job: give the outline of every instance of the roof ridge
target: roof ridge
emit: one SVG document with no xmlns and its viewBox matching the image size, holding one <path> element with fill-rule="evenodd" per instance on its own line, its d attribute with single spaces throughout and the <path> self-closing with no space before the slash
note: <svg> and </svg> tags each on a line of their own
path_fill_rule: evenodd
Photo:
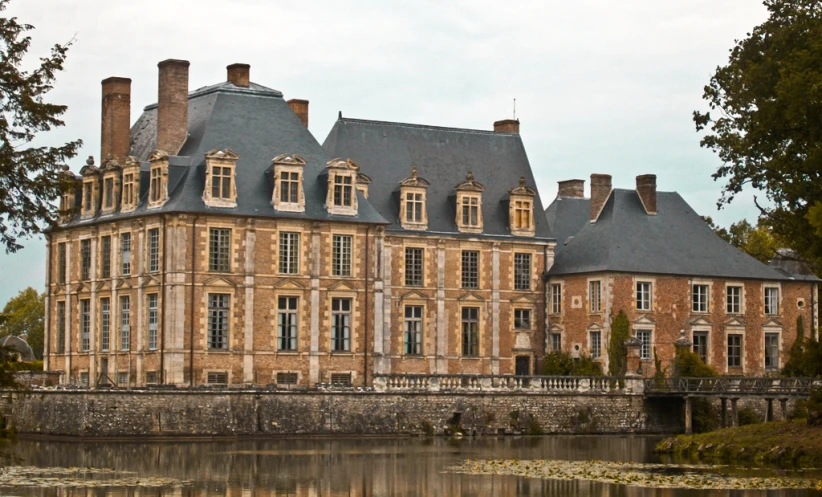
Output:
<svg viewBox="0 0 822 497">
<path fill-rule="evenodd" d="M 467 128 L 461 128 L 431 125 L 410 123 L 363 119 L 343 117 L 339 117 L 337 122 L 348 122 L 364 124 L 385 125 L 402 127 L 448 131 L 493 135 L 508 135 L 519 136 L 519 134 L 511 132 L 510 133 L 493 131 L 494 130 L 482 130 Z"/>
<path fill-rule="evenodd" d="M 277 90 L 251 82 L 249 87 L 238 87 L 227 81 L 201 87 L 188 92 L 187 99 L 189 100 L 213 93 L 233 93 L 247 95 L 272 97 L 277 98 L 283 98 L 283 93 Z M 157 108 L 158 104 L 157 102 L 144 106 L 144 111 L 152 110 Z"/>
</svg>

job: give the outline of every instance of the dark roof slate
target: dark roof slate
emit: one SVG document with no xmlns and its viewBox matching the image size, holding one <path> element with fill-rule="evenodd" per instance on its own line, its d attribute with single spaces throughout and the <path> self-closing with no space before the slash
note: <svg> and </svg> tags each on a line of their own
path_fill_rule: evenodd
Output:
<svg viewBox="0 0 822 497">
<path fill-rule="evenodd" d="M 657 192 L 657 215 L 647 215 L 635 190 L 613 189 L 596 223 L 589 223 L 590 199 L 556 199 L 546 211 L 546 217 L 552 220 L 552 228 L 564 234 L 573 233 L 571 241 L 558 240 L 555 263 L 548 274 L 557 275 L 609 271 L 635 273 L 768 280 L 787 280 L 791 278 L 751 257 L 718 237 L 703 219 L 675 192 Z"/>
<path fill-rule="evenodd" d="M 412 165 L 417 167 L 419 176 L 430 183 L 427 192 L 428 233 L 445 233 L 461 236 L 456 226 L 455 187 L 466 180 L 467 172 L 472 171 L 476 180 L 485 187 L 482 197 L 483 236 L 511 236 L 508 220 L 508 192 L 518 186 L 520 176 L 524 176 L 527 185 L 535 189 L 535 182 L 520 135 L 515 133 L 505 133 L 345 118 L 340 116 L 322 145 L 330 156 L 351 158 L 360 165 L 361 171 L 373 178 L 369 188 L 369 199 L 391 224 L 387 229 L 394 231 L 404 231 L 399 222 L 399 183 L 410 176 Z M 546 220 L 536 213 L 542 212 L 542 204 L 537 193 L 534 203 L 536 238 L 550 239 L 551 235 Z M 421 236 L 427 232 L 412 231 Z"/>
<path fill-rule="evenodd" d="M 773 258 L 769 263 L 769 266 L 781 272 L 786 275 L 798 280 L 813 282 L 818 282 L 822 280 L 814 274 L 810 267 L 799 255 L 796 251 L 789 249 L 779 249 Z"/>
</svg>

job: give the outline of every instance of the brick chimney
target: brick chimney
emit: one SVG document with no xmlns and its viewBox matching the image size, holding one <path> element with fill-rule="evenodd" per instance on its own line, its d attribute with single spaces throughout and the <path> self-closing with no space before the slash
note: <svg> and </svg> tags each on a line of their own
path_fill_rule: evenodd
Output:
<svg viewBox="0 0 822 497">
<path fill-rule="evenodd" d="M 585 181 L 580 179 L 570 179 L 572 180 L 558 181 L 559 188 L 558 195 L 559 198 L 584 198 L 584 185 Z"/>
<path fill-rule="evenodd" d="M 239 87 L 248 88 L 250 83 L 250 64 L 235 63 L 227 66 L 227 80 L 235 86 Z"/>
<path fill-rule="evenodd" d="M 644 207 L 647 214 L 652 215 L 656 215 L 657 211 L 656 175 L 652 174 L 644 174 L 636 177 L 636 190 Z"/>
<path fill-rule="evenodd" d="M 517 120 L 509 119 L 494 122 L 494 132 L 505 133 L 514 133 L 519 134 L 520 123 L 518 119 Z"/>
<path fill-rule="evenodd" d="M 591 188 L 590 213 L 590 221 L 594 223 L 597 219 L 612 190 L 612 179 L 611 175 L 603 174 L 593 174 L 590 176 Z"/>
<path fill-rule="evenodd" d="M 176 155 L 185 142 L 188 134 L 188 85 L 189 61 L 169 59 L 158 63 L 159 73 L 157 122 L 157 149 L 164 151 L 171 155 Z"/>
<path fill-rule="evenodd" d="M 291 99 L 287 101 L 287 103 L 291 109 L 300 119 L 306 128 L 308 127 L 308 111 L 309 101 L 305 100 L 297 99 Z"/>
<path fill-rule="evenodd" d="M 102 91 L 101 142 L 101 149 L 100 164 L 104 162 L 109 154 L 118 161 L 123 161 L 130 151 L 130 106 L 131 78 L 111 77 L 101 81 Z"/>
</svg>

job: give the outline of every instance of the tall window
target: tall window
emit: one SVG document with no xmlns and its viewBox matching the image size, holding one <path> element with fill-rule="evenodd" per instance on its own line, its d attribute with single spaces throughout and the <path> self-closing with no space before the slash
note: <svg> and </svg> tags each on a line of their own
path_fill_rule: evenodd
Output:
<svg viewBox="0 0 822 497">
<path fill-rule="evenodd" d="M 776 315 L 780 313 L 778 311 L 779 307 L 779 288 L 775 287 L 766 287 L 765 289 L 764 300 L 765 314 L 770 315 Z"/>
<path fill-rule="evenodd" d="M 148 350 L 157 350 L 159 316 L 158 309 L 158 294 L 149 294 L 147 297 L 148 319 Z"/>
<path fill-rule="evenodd" d="M 150 172 L 150 197 L 151 201 L 158 201 L 162 200 L 161 190 L 162 172 L 160 167 L 153 167 Z"/>
<path fill-rule="evenodd" d="M 462 224 L 466 227 L 479 227 L 479 197 L 465 195 L 462 199 L 462 204 L 461 208 L 462 216 Z"/>
<path fill-rule="evenodd" d="M 693 332 L 693 352 L 699 356 L 702 361 L 707 364 L 708 344 L 708 332 Z"/>
<path fill-rule="evenodd" d="M 59 354 L 64 353 L 65 349 L 66 323 L 66 305 L 65 301 L 59 301 L 56 306 L 57 320 L 57 327 L 55 352 Z"/>
<path fill-rule="evenodd" d="M 463 356 L 475 356 L 479 355 L 479 308 L 475 307 L 463 307 L 461 312 L 462 334 L 462 350 Z"/>
<path fill-rule="evenodd" d="M 123 190 L 122 203 L 125 205 L 132 205 L 134 198 L 134 193 L 133 180 L 134 176 L 133 173 L 123 174 Z"/>
<path fill-rule="evenodd" d="M 90 280 L 91 258 L 91 239 L 85 239 L 81 241 L 81 280 Z"/>
<path fill-rule="evenodd" d="M 765 333 L 765 370 L 779 370 L 779 333 Z"/>
<path fill-rule="evenodd" d="M 211 228 L 209 231 L 209 246 L 210 250 L 209 257 L 209 271 L 216 272 L 230 272 L 231 230 L 222 228 Z"/>
<path fill-rule="evenodd" d="M 406 192 L 406 221 L 412 223 L 423 223 L 423 193 Z"/>
<path fill-rule="evenodd" d="M 637 297 L 637 310 L 651 311 L 652 287 L 651 282 L 637 282 L 636 286 L 637 292 L 636 291 Z"/>
<path fill-rule="evenodd" d="M 531 201 L 523 200 L 515 200 L 514 211 L 515 216 L 514 221 L 514 228 L 521 229 L 529 229 L 531 226 L 531 219 L 532 205 Z"/>
<path fill-rule="evenodd" d="M 148 272 L 155 272 L 159 271 L 159 228 L 154 228 L 149 230 L 148 235 Z"/>
<path fill-rule="evenodd" d="M 699 312 L 701 313 L 708 312 L 708 298 L 709 286 L 702 284 L 695 284 L 692 288 L 692 308 L 693 312 Z"/>
<path fill-rule="evenodd" d="M 332 260 L 332 275 L 337 276 L 351 276 L 352 248 L 352 236 L 348 235 L 333 235 Z"/>
<path fill-rule="evenodd" d="M 531 309 L 514 309 L 514 328 L 517 329 L 526 330 L 531 329 L 532 322 L 531 317 Z"/>
<path fill-rule="evenodd" d="M 110 302 L 110 298 L 100 298 L 101 312 L 101 325 L 100 329 L 101 333 L 100 338 L 100 351 L 108 351 L 110 346 L 111 315 Z"/>
<path fill-rule="evenodd" d="M 589 308 L 591 313 L 596 313 L 601 312 L 601 285 L 600 281 L 589 281 Z"/>
<path fill-rule="evenodd" d="M 129 350 L 130 346 L 130 296 L 120 296 L 119 304 L 120 318 L 120 350 L 125 351 Z"/>
<path fill-rule="evenodd" d="M 727 286 L 727 304 L 726 309 L 727 313 L 732 314 L 740 314 L 742 309 L 741 305 L 742 301 L 742 286 Z"/>
<path fill-rule="evenodd" d="M 279 237 L 279 272 L 282 274 L 299 274 L 299 249 L 300 233 L 280 232 Z"/>
<path fill-rule="evenodd" d="M 280 202 L 287 203 L 299 203 L 299 172 L 294 172 L 282 171 L 280 174 Z"/>
<path fill-rule="evenodd" d="M 130 271 L 131 247 L 131 233 L 123 233 L 120 235 L 121 261 L 121 275 L 124 276 L 130 275 Z"/>
<path fill-rule="evenodd" d="M 601 357 L 601 331 L 590 331 L 589 335 L 590 347 L 590 356 L 593 360 Z"/>
<path fill-rule="evenodd" d="M 58 244 L 58 274 L 57 278 L 59 283 L 63 284 L 67 283 L 67 262 L 66 243 L 64 242 Z"/>
<path fill-rule="evenodd" d="M 559 283 L 555 283 L 551 285 L 551 313 L 556 314 L 560 314 L 562 310 L 562 285 Z"/>
<path fill-rule="evenodd" d="M 729 334 L 728 337 L 727 359 L 729 368 L 737 368 L 741 367 L 742 339 L 742 335 L 736 334 Z"/>
<path fill-rule="evenodd" d="M 297 351 L 297 321 L 298 297 L 278 297 L 277 341 L 279 350 L 284 351 Z"/>
<path fill-rule="evenodd" d="M 334 190 L 333 201 L 335 206 L 352 207 L 352 197 L 353 193 L 352 178 L 350 175 L 341 175 L 337 174 L 334 179 Z"/>
<path fill-rule="evenodd" d="M 83 193 L 84 197 L 83 202 L 83 210 L 88 211 L 92 210 L 92 199 L 93 185 L 90 181 L 83 184 Z"/>
<path fill-rule="evenodd" d="M 551 333 L 550 335 L 551 351 L 558 352 L 562 350 L 562 339 L 560 333 Z"/>
<path fill-rule="evenodd" d="M 224 350 L 228 349 L 229 324 L 229 304 L 230 296 L 226 294 L 208 294 L 208 348 L 211 350 Z"/>
<path fill-rule="evenodd" d="M 652 330 L 637 330 L 636 335 L 640 342 L 640 359 L 645 360 L 651 359 L 652 353 Z"/>
<path fill-rule="evenodd" d="M 351 309 L 352 303 L 351 299 L 345 298 L 332 298 L 332 311 L 331 315 L 332 319 L 331 328 L 331 350 L 335 352 L 350 352 Z"/>
<path fill-rule="evenodd" d="M 103 236 L 101 239 L 101 266 L 102 278 L 107 278 L 111 277 L 111 236 Z"/>
<path fill-rule="evenodd" d="M 81 312 L 80 317 L 81 341 L 81 351 L 85 352 L 89 351 L 90 345 L 90 300 L 80 300 L 80 308 Z"/>
<path fill-rule="evenodd" d="M 421 248 L 410 247 L 405 249 L 405 286 L 423 286 L 423 249 Z"/>
<path fill-rule="evenodd" d="M 462 251 L 462 259 L 461 276 L 462 288 L 473 289 L 479 288 L 478 282 L 479 262 L 479 251 Z"/>
<path fill-rule="evenodd" d="M 104 181 L 104 208 L 113 208 L 113 196 L 114 178 L 106 178 Z"/>
<path fill-rule="evenodd" d="M 212 166 L 211 185 L 211 190 L 212 198 L 217 199 L 222 199 L 231 200 L 231 184 L 232 168 L 226 167 Z"/>
<path fill-rule="evenodd" d="M 422 352 L 422 337 L 423 321 L 422 323 L 423 310 L 423 306 L 405 306 L 404 334 L 404 350 L 406 355 L 420 355 Z"/>
<path fill-rule="evenodd" d="M 525 253 L 514 253 L 514 290 L 527 291 L 531 289 L 531 254 Z"/>
</svg>

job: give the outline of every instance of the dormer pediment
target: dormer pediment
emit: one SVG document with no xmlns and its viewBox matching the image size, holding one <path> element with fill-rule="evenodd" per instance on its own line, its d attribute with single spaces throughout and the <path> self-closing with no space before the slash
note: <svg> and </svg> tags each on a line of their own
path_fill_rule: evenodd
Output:
<svg viewBox="0 0 822 497">
<path fill-rule="evenodd" d="M 512 196 L 527 196 L 532 197 L 536 195 L 536 190 L 527 186 L 526 181 L 524 176 L 521 176 L 519 182 L 519 186 L 511 190 L 509 193 Z"/>
<path fill-rule="evenodd" d="M 328 292 L 337 291 L 356 291 L 356 288 L 347 282 L 345 281 L 340 281 L 328 288 Z"/>
<path fill-rule="evenodd" d="M 152 163 L 160 161 L 167 161 L 169 156 L 168 153 L 162 150 L 156 150 L 150 154 L 147 160 Z"/>
<path fill-rule="evenodd" d="M 466 177 L 466 181 L 463 182 L 456 186 L 456 191 L 479 192 L 484 192 L 484 187 L 480 182 L 475 181 L 473 173 L 469 171 Z"/>
<path fill-rule="evenodd" d="M 92 156 L 89 156 L 86 162 L 86 165 L 83 166 L 80 171 L 81 176 L 85 177 L 99 174 L 100 169 L 94 165 L 94 160 Z"/>
<path fill-rule="evenodd" d="M 431 184 L 426 180 L 418 176 L 418 171 L 416 166 L 412 166 L 411 171 L 410 177 L 403 179 L 400 183 L 401 187 L 428 188 Z"/>
<path fill-rule="evenodd" d="M 235 152 L 229 148 L 226 148 L 222 150 L 216 149 L 212 149 L 205 153 L 205 157 L 207 160 L 210 159 L 222 160 L 231 161 L 235 161 L 239 159 L 239 155 Z"/>
<path fill-rule="evenodd" d="M 306 165 L 306 161 L 301 155 L 297 154 L 280 154 L 272 159 L 272 164 L 277 165 L 297 166 L 301 167 Z"/>
<path fill-rule="evenodd" d="M 372 182 L 372 178 L 369 176 L 361 172 L 358 172 L 357 177 L 357 183 L 359 184 L 368 185 Z"/>
<path fill-rule="evenodd" d="M 123 168 L 117 160 L 112 158 L 110 154 L 109 154 L 103 164 L 102 170 L 106 173 L 118 172 Z"/>
<path fill-rule="evenodd" d="M 205 286 L 212 287 L 235 288 L 237 287 L 237 284 L 231 280 L 226 278 L 222 276 L 216 276 L 207 280 L 202 284 Z"/>
<path fill-rule="evenodd" d="M 468 292 L 458 297 L 458 301 L 465 302 L 484 302 L 484 299 L 479 295 L 473 292 Z"/>
<path fill-rule="evenodd" d="M 327 162 L 326 168 L 329 170 L 359 171 L 360 167 L 356 162 L 349 158 L 344 160 L 340 158 L 335 158 Z"/>
<path fill-rule="evenodd" d="M 279 289 L 283 289 L 304 290 L 305 286 L 297 280 L 289 278 L 290 279 L 285 279 L 280 281 L 274 285 L 274 288 Z"/>
</svg>

